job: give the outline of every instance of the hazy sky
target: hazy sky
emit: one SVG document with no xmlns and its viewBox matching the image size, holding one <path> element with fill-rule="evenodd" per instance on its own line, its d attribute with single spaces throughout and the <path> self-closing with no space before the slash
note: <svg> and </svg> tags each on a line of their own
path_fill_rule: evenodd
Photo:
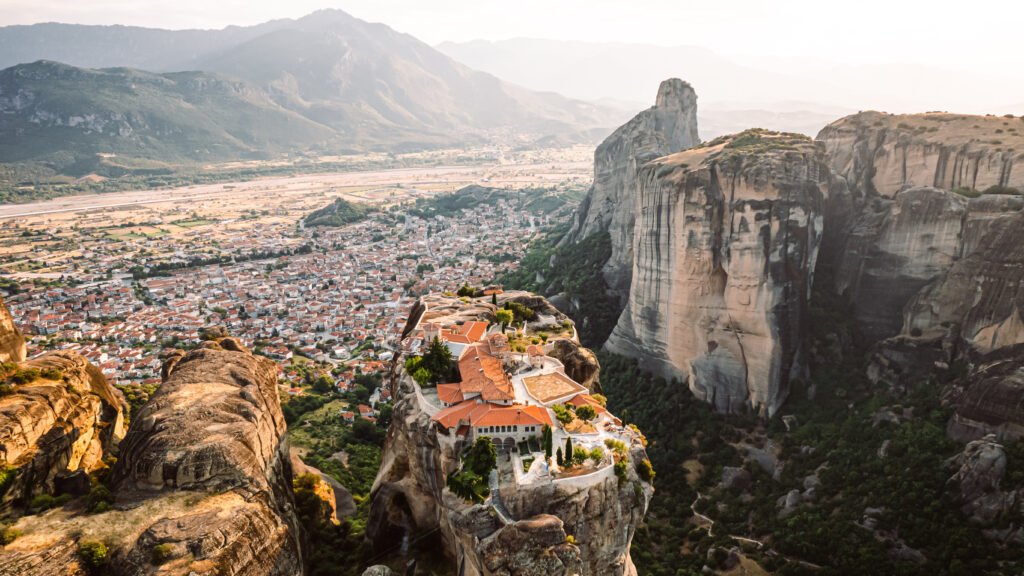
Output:
<svg viewBox="0 0 1024 576">
<path fill-rule="evenodd" d="M 125 24 L 170 28 L 220 28 L 231 24 L 248 25 L 276 18 L 299 17 L 320 8 L 341 8 L 361 18 L 381 22 L 433 44 L 446 40 L 495 39 L 522 37 L 705 46 L 723 54 L 744 57 L 749 64 L 784 65 L 789 61 L 829 65 L 892 62 L 924 63 L 935 67 L 1011 75 L 1024 74 L 1024 50 L 1020 45 L 1020 28 L 1024 20 L 1024 2 L 1016 0 L 911 0 L 551 0 L 7 0 L 0 0 L 0 25 L 50 21 L 96 24 Z"/>
</svg>

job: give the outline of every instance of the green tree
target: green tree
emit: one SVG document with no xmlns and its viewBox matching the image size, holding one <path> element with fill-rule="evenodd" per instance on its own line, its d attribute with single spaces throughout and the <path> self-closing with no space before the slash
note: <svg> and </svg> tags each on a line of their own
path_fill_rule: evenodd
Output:
<svg viewBox="0 0 1024 576">
<path fill-rule="evenodd" d="M 549 425 L 545 424 L 542 429 L 542 439 L 546 458 L 549 460 L 552 456 L 553 440 L 553 436 L 551 427 Z"/>
<path fill-rule="evenodd" d="M 596 417 L 596 412 L 594 408 L 588 405 L 584 405 L 577 408 L 575 412 L 577 417 L 584 421 L 588 422 L 592 420 Z"/>
<path fill-rule="evenodd" d="M 497 453 L 495 448 L 489 437 L 481 436 L 476 441 L 470 449 L 464 460 L 465 467 L 481 477 L 486 478 L 489 474 L 497 465 Z"/>
<path fill-rule="evenodd" d="M 422 366 L 430 372 L 430 382 L 438 383 L 443 379 L 447 379 L 450 372 L 453 359 L 451 351 L 444 342 L 436 336 L 429 344 L 427 352 L 423 355 Z"/>
<path fill-rule="evenodd" d="M 564 457 L 567 464 L 571 462 L 574 452 L 573 451 L 573 445 L 571 436 L 566 438 L 565 447 Z"/>
<path fill-rule="evenodd" d="M 312 387 L 314 391 L 320 394 L 328 394 L 334 390 L 334 383 L 327 375 L 321 375 L 315 379 Z"/>
<path fill-rule="evenodd" d="M 496 293 L 492 293 L 492 296 L 491 301 L 493 305 L 497 306 L 497 302 Z"/>
<path fill-rule="evenodd" d="M 512 311 L 504 309 L 496 310 L 496 322 L 501 325 L 503 332 L 512 322 L 514 317 Z"/>
<path fill-rule="evenodd" d="M 559 447 L 556 452 L 556 462 L 559 467 L 563 467 L 563 454 L 562 449 L 563 448 Z"/>
</svg>

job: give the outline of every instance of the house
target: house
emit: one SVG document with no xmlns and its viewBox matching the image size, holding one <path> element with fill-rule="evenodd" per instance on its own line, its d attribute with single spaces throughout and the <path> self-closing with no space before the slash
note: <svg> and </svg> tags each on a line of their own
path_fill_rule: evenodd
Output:
<svg viewBox="0 0 1024 576">
<path fill-rule="evenodd" d="M 443 430 L 456 429 L 456 435 L 466 436 L 471 443 L 481 436 L 490 437 L 494 443 L 505 449 L 511 449 L 516 443 L 541 436 L 544 425 L 551 426 L 552 421 L 546 408 L 539 406 L 529 406 L 518 404 L 507 406 L 497 405 L 478 399 L 468 400 L 440 411 L 432 417 Z"/>
<path fill-rule="evenodd" d="M 368 419 L 376 415 L 375 410 L 371 407 L 367 405 L 363 404 L 358 404 L 358 410 L 361 418 Z"/>
<path fill-rule="evenodd" d="M 354 422 L 355 418 L 355 414 L 350 411 L 343 411 L 340 415 L 343 420 L 348 423 Z"/>
</svg>

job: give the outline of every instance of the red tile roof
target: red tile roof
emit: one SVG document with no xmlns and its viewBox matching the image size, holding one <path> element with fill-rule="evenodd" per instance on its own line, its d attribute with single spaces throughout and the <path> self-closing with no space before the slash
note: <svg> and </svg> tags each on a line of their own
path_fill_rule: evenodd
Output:
<svg viewBox="0 0 1024 576">
<path fill-rule="evenodd" d="M 491 402 L 511 401 L 515 399 L 513 387 L 499 359 L 491 355 L 485 346 L 477 345 L 466 349 L 459 361 L 459 370 L 462 381 L 460 386 L 463 395 L 478 393 L 485 400 Z"/>
</svg>

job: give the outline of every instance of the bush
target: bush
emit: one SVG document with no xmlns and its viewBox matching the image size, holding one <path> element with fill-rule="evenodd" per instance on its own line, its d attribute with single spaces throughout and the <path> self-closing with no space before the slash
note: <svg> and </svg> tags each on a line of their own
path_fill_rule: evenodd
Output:
<svg viewBox="0 0 1024 576">
<path fill-rule="evenodd" d="M 41 377 L 51 380 L 62 380 L 64 376 L 62 371 L 57 368 L 52 367 L 43 369 L 40 373 Z"/>
<path fill-rule="evenodd" d="M 619 440 L 611 438 L 607 438 L 604 443 L 606 447 L 614 452 L 617 456 L 621 457 L 625 457 L 627 453 L 627 445 L 623 442 Z"/>
<path fill-rule="evenodd" d="M 588 452 L 588 457 L 596 464 L 600 464 L 604 457 L 604 451 L 599 447 L 595 447 Z"/>
<path fill-rule="evenodd" d="M 589 451 L 581 447 L 574 447 L 572 454 L 572 463 L 577 466 L 581 465 L 587 460 L 590 455 Z"/>
<path fill-rule="evenodd" d="M 644 459 L 637 462 L 636 469 L 638 474 L 641 479 L 649 483 L 653 482 L 655 475 L 653 467 L 649 459 Z"/>
<path fill-rule="evenodd" d="M 575 415 L 564 405 L 559 404 L 555 404 L 550 408 L 555 412 L 557 420 L 564 426 L 570 424 L 575 419 Z"/>
<path fill-rule="evenodd" d="M 89 540 L 80 542 L 78 551 L 84 562 L 89 568 L 96 569 L 105 565 L 109 559 L 107 546 L 103 542 L 92 540 Z"/>
<path fill-rule="evenodd" d="M 624 460 L 620 460 L 614 463 L 614 472 L 617 478 L 621 481 L 625 481 L 627 476 L 626 461 Z"/>
<path fill-rule="evenodd" d="M 594 408 L 588 405 L 583 405 L 576 409 L 576 416 L 582 420 L 588 422 L 592 420 L 596 417 L 596 412 Z"/>
<path fill-rule="evenodd" d="M 173 552 L 173 545 L 164 543 L 166 544 L 159 544 L 153 547 L 152 552 L 151 560 L 154 565 L 160 565 L 165 563 L 172 558 Z"/>
<path fill-rule="evenodd" d="M 97 484 L 92 487 L 88 496 L 88 511 L 92 513 L 99 513 L 109 511 L 113 500 L 113 496 L 109 489 L 104 484 Z"/>
<path fill-rule="evenodd" d="M 0 544 L 5 545 L 5 546 L 13 542 L 23 534 L 21 530 L 11 527 L 4 527 L 0 532 Z"/>
</svg>

